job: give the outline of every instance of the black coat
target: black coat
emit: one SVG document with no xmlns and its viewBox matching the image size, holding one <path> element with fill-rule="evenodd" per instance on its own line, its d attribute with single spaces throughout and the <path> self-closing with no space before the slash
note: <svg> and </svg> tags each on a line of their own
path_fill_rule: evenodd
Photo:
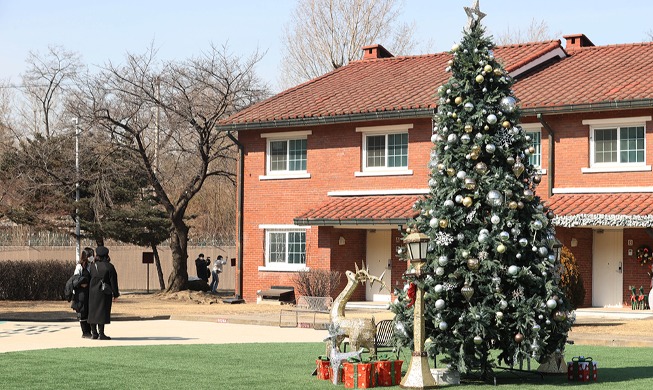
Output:
<svg viewBox="0 0 653 390">
<path fill-rule="evenodd" d="M 91 267 L 90 274 L 91 275 L 89 307 L 88 324 L 109 324 L 112 304 L 112 298 L 116 298 L 120 295 L 119 291 L 117 274 L 115 268 L 111 263 L 97 260 Z M 102 281 L 111 285 L 112 295 L 104 293 L 101 288 Z"/>
<path fill-rule="evenodd" d="M 74 290 L 73 302 L 72 302 L 71 306 L 78 314 L 79 320 L 86 320 L 88 316 L 89 308 L 89 286 L 91 278 L 89 270 L 83 267 L 80 277 L 78 278 L 73 286 Z M 86 287 L 82 287 L 82 285 L 86 285 Z"/>
</svg>

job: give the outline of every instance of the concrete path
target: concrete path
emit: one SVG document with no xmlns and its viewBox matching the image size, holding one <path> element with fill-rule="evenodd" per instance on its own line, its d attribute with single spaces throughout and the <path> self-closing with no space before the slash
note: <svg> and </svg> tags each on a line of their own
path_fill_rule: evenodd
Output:
<svg viewBox="0 0 653 390">
<path fill-rule="evenodd" d="M 26 322 L 22 321 L 0 322 L 0 353 L 15 351 L 58 348 L 79 347 L 127 346 L 148 345 L 181 344 L 263 343 L 274 342 L 322 342 L 327 335 L 327 331 L 301 328 L 283 328 L 268 326 L 192 321 L 168 320 L 152 320 L 148 321 L 114 321 L 104 329 L 113 340 L 100 340 L 82 339 L 79 324 L 75 322 Z"/>
</svg>

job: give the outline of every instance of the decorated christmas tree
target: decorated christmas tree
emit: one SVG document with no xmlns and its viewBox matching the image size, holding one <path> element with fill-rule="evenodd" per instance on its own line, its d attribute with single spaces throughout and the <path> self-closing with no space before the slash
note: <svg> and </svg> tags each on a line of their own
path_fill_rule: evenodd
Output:
<svg viewBox="0 0 653 390">
<path fill-rule="evenodd" d="M 420 277 L 411 277 L 408 271 L 406 286 L 392 307 L 396 315 L 399 342 L 412 346 L 413 312 L 412 298 L 417 285 L 424 290 L 426 337 L 431 339 L 426 348 L 430 356 L 441 358 L 452 368 L 464 374 L 472 371 L 486 378 L 496 364 L 518 366 L 528 358 L 540 361 L 563 349 L 572 323 L 570 303 L 560 288 L 560 262 L 555 253 L 556 239 L 552 223 L 553 213 L 543 206 L 534 189 L 542 178 L 528 159 L 534 151 L 531 140 L 519 125 L 520 111 L 511 88 L 513 81 L 493 54 L 493 41 L 485 33 L 480 21 L 483 16 L 476 1 L 474 8 L 466 8 L 469 20 L 460 44 L 454 45 L 446 71 L 452 73 L 448 82 L 437 90 L 440 98 L 434 121 L 431 160 L 430 194 L 415 205 L 421 214 L 408 225 L 408 232 L 421 231 L 430 238 L 427 260 Z M 498 356 L 498 363 L 491 355 Z"/>
</svg>

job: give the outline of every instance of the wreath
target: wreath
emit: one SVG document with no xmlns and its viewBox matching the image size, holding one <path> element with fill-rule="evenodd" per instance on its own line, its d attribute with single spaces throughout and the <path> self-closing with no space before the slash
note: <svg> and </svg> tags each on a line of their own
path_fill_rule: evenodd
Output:
<svg viewBox="0 0 653 390">
<path fill-rule="evenodd" d="M 649 263 L 651 263 L 652 257 L 651 259 L 652 253 L 651 249 L 648 245 L 643 245 L 638 248 L 636 253 L 637 259 L 640 264 L 640 266 L 643 266 Z"/>
</svg>

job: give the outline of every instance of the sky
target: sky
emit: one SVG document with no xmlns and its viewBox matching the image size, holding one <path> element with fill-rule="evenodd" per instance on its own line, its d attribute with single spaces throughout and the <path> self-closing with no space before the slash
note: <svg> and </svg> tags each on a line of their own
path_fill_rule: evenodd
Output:
<svg viewBox="0 0 653 390">
<path fill-rule="evenodd" d="M 110 61 L 116 64 L 122 62 L 126 53 L 142 54 L 153 44 L 159 51 L 159 58 L 167 60 L 181 60 L 196 56 L 209 49 L 212 43 L 219 46 L 226 43 L 233 54 L 247 57 L 256 51 L 266 52 L 255 71 L 278 93 L 278 71 L 282 60 L 281 45 L 284 28 L 289 22 L 296 0 L 185 0 L 181 1 L 163 0 L 0 0 L 0 81 L 16 84 L 20 82 L 20 75 L 26 68 L 25 60 L 30 52 L 46 53 L 48 45 L 55 45 L 80 54 L 83 62 L 93 69 Z M 480 10 L 488 15 L 482 21 L 489 33 L 498 36 L 509 30 L 526 30 L 533 19 L 546 22 L 551 33 L 562 39 L 562 35 L 583 33 L 596 45 L 642 42 L 650 39 L 646 33 L 652 31 L 653 0 L 631 0 L 622 2 L 602 0 L 536 0 L 480 0 Z M 419 45 L 416 54 L 443 52 L 460 40 L 467 20 L 463 7 L 472 5 L 473 0 L 403 0 L 401 21 L 415 24 L 415 38 Z"/>
</svg>

